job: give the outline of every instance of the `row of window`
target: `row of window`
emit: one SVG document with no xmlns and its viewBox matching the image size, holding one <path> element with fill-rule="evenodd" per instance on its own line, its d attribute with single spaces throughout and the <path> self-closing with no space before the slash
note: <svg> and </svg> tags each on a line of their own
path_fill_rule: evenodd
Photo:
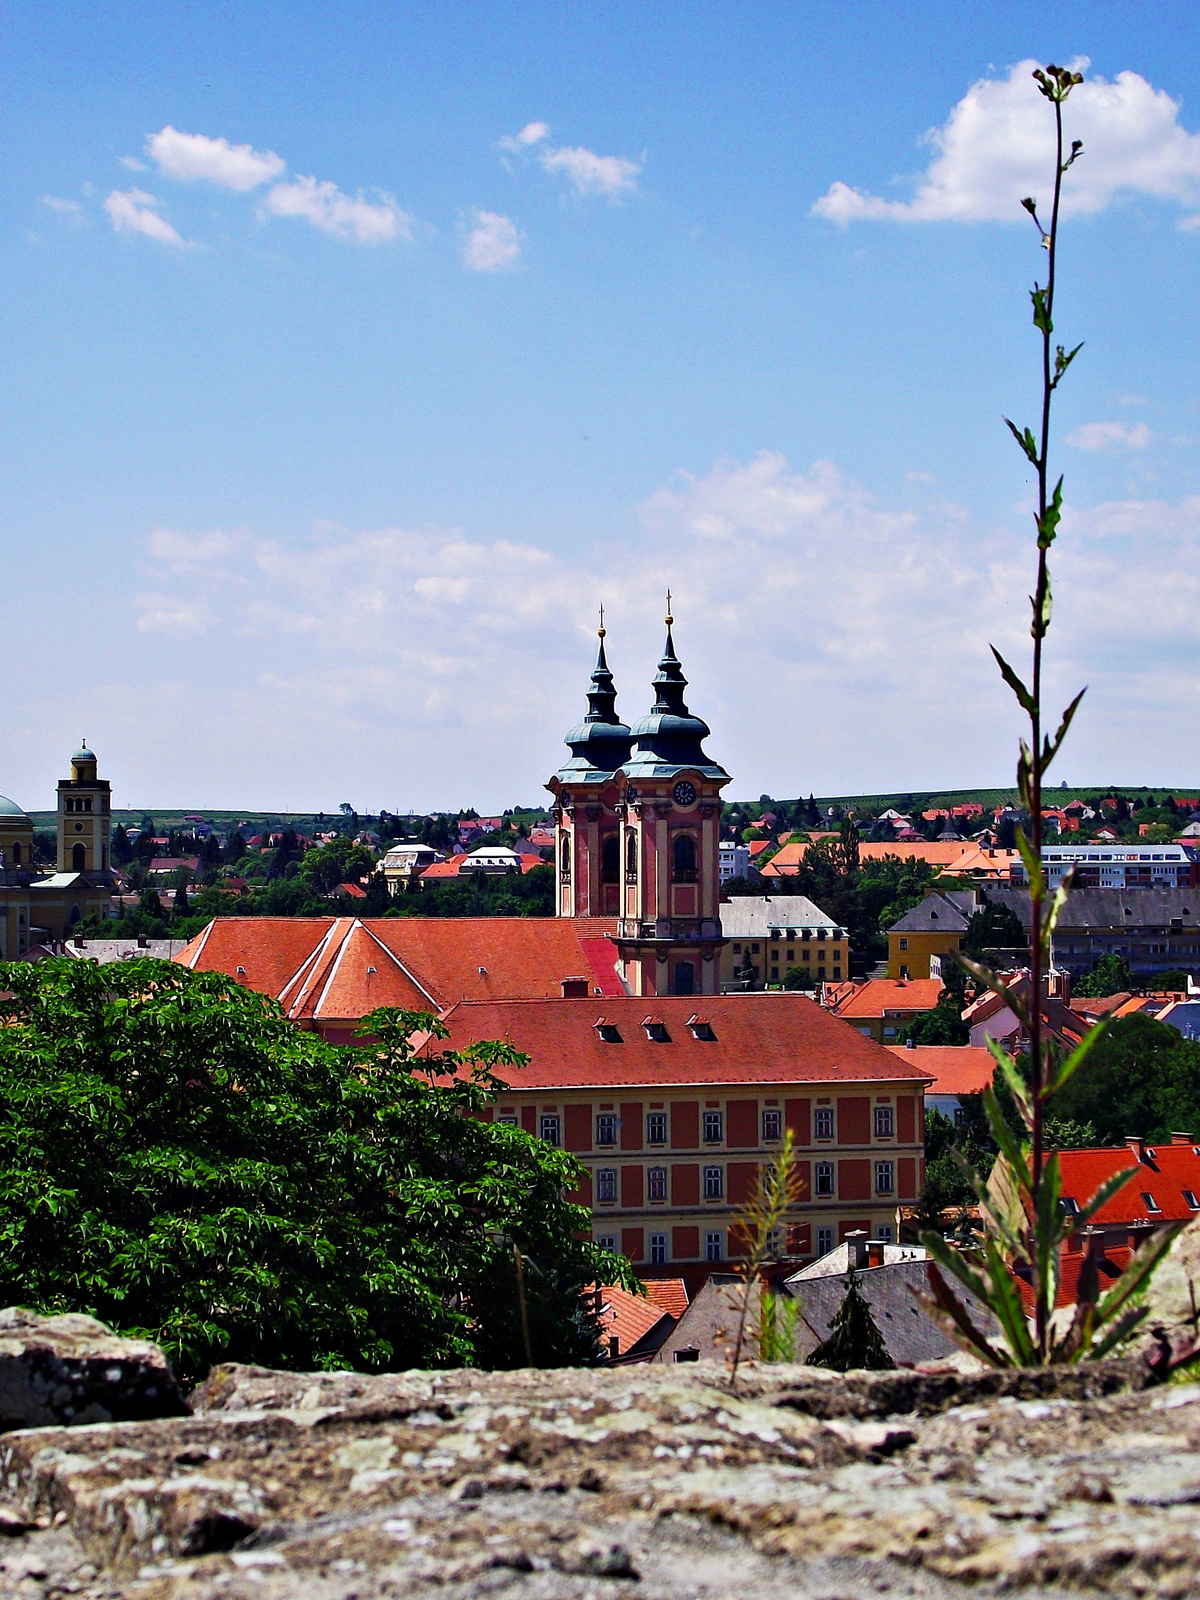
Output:
<svg viewBox="0 0 1200 1600">
<path fill-rule="evenodd" d="M 678 834 L 674 839 L 672 849 L 672 878 L 678 882 L 694 882 L 697 878 L 697 855 L 695 838 L 686 834 Z M 615 835 L 611 835 L 603 841 L 601 849 L 601 881 L 616 883 L 618 879 L 619 842 Z M 626 836 L 626 882 L 637 883 L 638 841 L 636 832 L 630 829 Z M 560 847 L 560 876 L 563 881 L 569 881 L 571 873 L 571 837 L 564 834 Z"/>
<path fill-rule="evenodd" d="M 715 1229 L 704 1232 L 704 1260 L 710 1263 L 725 1260 L 725 1236 L 723 1230 Z M 650 1233 L 648 1243 L 649 1265 L 665 1265 L 669 1259 L 668 1237 L 666 1233 Z M 819 1257 L 829 1254 L 835 1247 L 835 1235 L 833 1227 L 823 1226 L 815 1229 L 815 1255 Z M 776 1259 L 784 1253 L 784 1241 L 782 1229 L 774 1229 L 768 1239 L 768 1255 Z M 596 1244 L 614 1254 L 618 1253 L 618 1241 L 615 1234 L 597 1234 Z M 888 1225 L 878 1225 L 874 1235 L 883 1243 L 893 1243 L 893 1229 Z"/>
<path fill-rule="evenodd" d="M 65 802 L 65 812 L 85 812 L 90 813 L 92 809 L 92 797 L 68 797 Z"/>
<path fill-rule="evenodd" d="M 613 1204 L 618 1199 L 618 1172 L 612 1168 L 600 1168 L 595 1171 L 595 1198 L 597 1204 Z M 668 1168 L 659 1166 L 646 1168 L 646 1195 L 649 1203 L 666 1203 L 668 1196 Z M 835 1170 L 833 1162 L 818 1162 L 813 1168 L 813 1192 L 817 1198 L 832 1198 L 835 1193 Z M 717 1164 L 703 1167 L 703 1198 L 708 1201 L 722 1201 L 725 1195 L 724 1169 Z M 889 1160 L 874 1162 L 876 1195 L 890 1198 L 895 1192 L 895 1163 Z"/>
<path fill-rule="evenodd" d="M 595 1144 L 599 1147 L 611 1147 L 617 1144 L 620 1119 L 615 1112 L 600 1112 L 595 1117 Z M 648 1145 L 666 1144 L 668 1140 L 668 1119 L 666 1111 L 654 1111 L 645 1114 L 645 1140 Z M 767 1107 L 761 1113 L 761 1136 L 764 1143 L 779 1142 L 783 1131 L 782 1110 Z M 706 1110 L 703 1115 L 703 1138 L 705 1143 L 714 1144 L 724 1142 L 725 1116 L 721 1110 Z M 543 1113 L 539 1120 L 539 1136 L 544 1142 L 556 1146 L 561 1145 L 562 1121 L 559 1113 Z M 817 1108 L 813 1114 L 813 1137 L 817 1141 L 834 1139 L 834 1112 L 832 1108 Z M 889 1104 L 874 1107 L 874 1135 L 879 1139 L 894 1137 L 894 1110 Z M 513 1113 L 502 1113 L 498 1120 L 512 1124 L 516 1119 Z"/>
</svg>

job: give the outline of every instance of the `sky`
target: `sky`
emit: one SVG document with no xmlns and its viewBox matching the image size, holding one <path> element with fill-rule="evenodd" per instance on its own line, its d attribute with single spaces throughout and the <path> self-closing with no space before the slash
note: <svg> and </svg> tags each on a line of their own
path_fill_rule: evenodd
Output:
<svg viewBox="0 0 1200 1600">
<path fill-rule="evenodd" d="M 1065 113 L 1085 152 L 1067 179 L 1057 331 L 1084 349 L 1059 393 L 1052 467 L 1066 476 L 1047 682 L 1053 709 L 1090 687 L 1054 777 L 1075 784 L 1200 784 L 1200 384 L 1196 313 L 1200 236 L 1200 13 L 1194 5 L 866 3 L 618 4 L 64 4 L 8 0 L 0 13 L 0 348 L 7 398 L 0 427 L 0 538 L 4 553 L 0 790 L 32 809 L 48 806 L 71 751 L 86 736 L 123 807 L 416 810 L 537 804 L 583 705 L 601 602 L 623 718 L 646 714 L 669 586 L 677 646 L 732 797 L 930 790 L 1011 783 L 1021 718 L 991 663 L 990 643 L 1024 664 L 1033 562 L 1030 473 L 1002 422 L 1035 420 L 1040 361 L 1027 295 L 1045 260 L 1020 200 L 1052 182 L 1052 113 L 1029 76 L 1034 61 L 1074 61 L 1086 75 Z"/>
</svg>

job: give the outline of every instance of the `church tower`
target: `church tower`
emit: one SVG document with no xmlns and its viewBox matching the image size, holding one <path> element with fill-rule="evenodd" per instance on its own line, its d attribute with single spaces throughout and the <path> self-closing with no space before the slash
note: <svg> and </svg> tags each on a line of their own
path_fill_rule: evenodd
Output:
<svg viewBox="0 0 1200 1600">
<path fill-rule="evenodd" d="M 719 852 L 720 794 L 730 776 L 709 758 L 701 744 L 711 730 L 689 711 L 683 696 L 687 683 L 675 651 L 668 595 L 666 645 L 654 680 L 655 702 L 649 714 L 632 729 L 632 750 L 623 765 L 617 810 L 622 829 L 622 900 L 615 939 L 625 983 L 632 994 L 715 994 L 719 992 L 719 953 L 723 943 L 719 906 Z"/>
<path fill-rule="evenodd" d="M 98 780 L 96 755 L 84 745 L 71 758 L 71 778 L 60 780 L 57 786 L 57 870 L 61 873 L 82 873 L 107 876 L 110 866 L 111 800 L 109 780 Z"/>
<path fill-rule="evenodd" d="M 630 751 L 630 729 L 616 717 L 614 680 L 605 656 L 605 630 L 601 611 L 598 654 L 587 695 L 589 708 L 584 720 L 565 735 L 571 756 L 546 786 L 554 796 L 555 846 L 557 879 L 557 915 L 566 917 L 615 916 L 620 911 L 621 830 L 617 809 L 621 787 L 620 770 Z"/>
</svg>

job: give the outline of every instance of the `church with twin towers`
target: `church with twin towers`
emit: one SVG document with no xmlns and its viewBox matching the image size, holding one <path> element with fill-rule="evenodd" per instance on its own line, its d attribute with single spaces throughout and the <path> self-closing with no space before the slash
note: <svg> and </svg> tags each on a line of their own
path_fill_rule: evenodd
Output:
<svg viewBox="0 0 1200 1600">
<path fill-rule="evenodd" d="M 629 993 L 640 995 L 717 995 L 720 991 L 719 851 L 721 791 L 731 778 L 702 748 L 711 730 L 684 702 L 687 682 L 675 650 L 669 595 L 665 647 L 653 681 L 654 701 L 648 714 L 630 727 L 617 717 L 615 680 L 606 658 L 604 621 L 600 622 L 598 655 L 587 694 L 588 712 L 564 738 L 571 755 L 547 785 L 553 796 L 556 843 L 557 913 L 560 917 L 614 919 L 618 970 Z"/>
</svg>

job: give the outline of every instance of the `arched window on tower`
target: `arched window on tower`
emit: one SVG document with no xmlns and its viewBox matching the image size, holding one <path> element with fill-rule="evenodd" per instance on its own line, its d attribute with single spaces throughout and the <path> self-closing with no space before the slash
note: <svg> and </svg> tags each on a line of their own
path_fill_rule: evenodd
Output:
<svg viewBox="0 0 1200 1600">
<path fill-rule="evenodd" d="M 627 884 L 637 884 L 638 853 L 637 835 L 635 830 L 631 829 L 626 834 L 626 859 L 625 863 Z"/>
<path fill-rule="evenodd" d="M 19 841 L 14 841 L 12 848 L 12 862 L 14 866 L 20 866 L 22 863 L 22 848 Z"/>
<path fill-rule="evenodd" d="M 563 881 L 569 881 L 571 876 L 571 835 L 564 833 L 561 840 L 560 849 L 560 876 Z"/>
<path fill-rule="evenodd" d="M 603 839 L 601 866 L 601 881 L 605 883 L 617 883 L 619 875 L 619 840 L 616 834 L 612 834 Z"/>
<path fill-rule="evenodd" d="M 675 837 L 673 848 L 673 878 L 675 882 L 695 882 L 697 875 L 695 842 L 693 836 L 686 834 L 680 834 Z"/>
<path fill-rule="evenodd" d="M 86 868 L 86 846 L 81 842 L 76 842 L 72 848 L 72 870 L 76 872 L 83 872 Z"/>
</svg>

